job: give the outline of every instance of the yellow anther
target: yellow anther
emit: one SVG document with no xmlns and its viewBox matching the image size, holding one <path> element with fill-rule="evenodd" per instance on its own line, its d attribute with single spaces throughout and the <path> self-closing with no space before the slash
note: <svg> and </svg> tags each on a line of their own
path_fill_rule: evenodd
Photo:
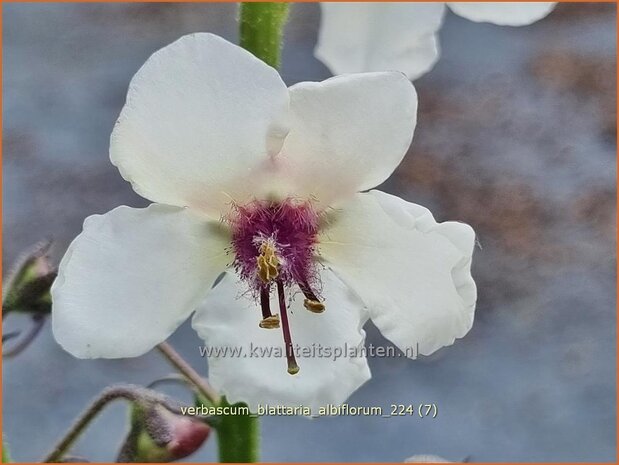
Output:
<svg viewBox="0 0 619 465">
<path fill-rule="evenodd" d="M 320 313 L 324 312 L 325 308 L 324 304 L 320 302 L 315 300 L 305 299 L 304 301 L 304 305 L 306 309 L 314 313 Z"/>
<path fill-rule="evenodd" d="M 259 326 L 260 328 L 267 329 L 272 329 L 279 328 L 280 326 L 280 322 L 279 315 L 272 315 L 260 321 Z"/>
<path fill-rule="evenodd" d="M 280 262 L 276 254 L 274 246 L 268 242 L 264 242 L 259 249 L 260 255 L 256 259 L 258 271 L 258 275 L 264 283 L 268 283 L 278 277 L 279 273 L 279 268 Z"/>
</svg>

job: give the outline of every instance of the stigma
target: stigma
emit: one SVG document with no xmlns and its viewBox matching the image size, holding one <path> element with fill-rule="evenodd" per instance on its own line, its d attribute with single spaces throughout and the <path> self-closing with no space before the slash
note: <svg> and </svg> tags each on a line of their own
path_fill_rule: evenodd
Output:
<svg viewBox="0 0 619 465">
<path fill-rule="evenodd" d="M 325 311 L 325 306 L 317 292 L 319 281 L 316 263 L 314 259 L 317 240 L 319 217 L 309 201 L 301 202 L 290 199 L 281 202 L 265 201 L 254 201 L 243 206 L 236 206 L 232 214 L 227 218 L 232 232 L 232 251 L 234 255 L 233 265 L 241 279 L 247 283 L 260 308 L 262 316 L 258 323 L 262 329 L 276 329 L 281 327 L 287 361 L 287 370 L 292 376 L 300 371 L 293 352 L 292 335 L 288 314 L 286 292 L 301 292 L 304 296 L 304 308 L 313 313 L 321 313 Z M 277 295 L 279 314 L 274 314 L 270 307 L 271 293 Z"/>
</svg>

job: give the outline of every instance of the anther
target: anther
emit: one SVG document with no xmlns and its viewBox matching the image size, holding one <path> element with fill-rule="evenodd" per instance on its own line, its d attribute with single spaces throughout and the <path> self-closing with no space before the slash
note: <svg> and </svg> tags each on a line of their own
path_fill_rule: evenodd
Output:
<svg viewBox="0 0 619 465">
<path fill-rule="evenodd" d="M 305 297 L 304 303 L 304 307 L 308 310 L 314 313 L 320 313 L 324 312 L 325 308 L 324 304 L 320 302 L 318 298 L 312 290 L 307 281 L 299 281 L 298 284 Z"/>
<path fill-rule="evenodd" d="M 279 267 L 280 263 L 275 251 L 274 246 L 268 242 L 265 242 L 260 245 L 259 251 L 260 255 L 256 259 L 257 269 L 259 278 L 265 283 L 268 283 L 277 278 L 279 274 Z"/>
<path fill-rule="evenodd" d="M 278 315 L 275 315 L 268 317 L 261 320 L 259 324 L 259 327 L 265 329 L 275 329 L 280 327 L 280 319 Z"/>
<path fill-rule="evenodd" d="M 285 349 L 288 366 L 287 370 L 289 374 L 293 375 L 299 372 L 299 367 L 296 362 L 293 349 L 286 307 L 283 283 L 278 280 L 277 285 L 278 295 L 282 325 L 282 329 L 285 345 Z"/>
<path fill-rule="evenodd" d="M 304 302 L 304 307 L 308 310 L 314 313 L 323 313 L 325 309 L 325 305 L 324 304 L 320 302 L 315 300 L 305 299 Z"/>
</svg>

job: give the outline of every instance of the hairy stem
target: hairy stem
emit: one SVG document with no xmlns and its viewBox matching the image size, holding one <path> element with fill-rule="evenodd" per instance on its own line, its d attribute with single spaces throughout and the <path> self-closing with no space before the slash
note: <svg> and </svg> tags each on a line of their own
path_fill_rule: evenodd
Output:
<svg viewBox="0 0 619 465">
<path fill-rule="evenodd" d="M 131 387 L 127 386 L 112 386 L 104 390 L 82 414 L 69 429 L 61 440 L 43 460 L 44 463 L 50 463 L 59 462 L 72 446 L 77 439 L 85 430 L 90 423 L 105 406 L 112 401 L 121 398 L 129 400 L 135 400 L 135 394 Z"/>
<path fill-rule="evenodd" d="M 274 68 L 279 68 L 281 61 L 281 56 L 283 29 L 288 17 L 289 4 L 284 2 L 245 2 L 241 4 L 240 17 L 240 45 Z"/>
<path fill-rule="evenodd" d="M 216 430 L 218 439 L 219 461 L 229 463 L 242 463 L 257 462 L 259 458 L 259 423 L 258 418 L 250 414 L 243 415 L 238 414 L 234 415 L 220 415 L 213 424 Z M 158 349 L 166 358 L 188 381 L 196 387 L 201 397 L 212 406 L 231 407 L 225 398 L 221 398 L 213 389 L 168 343 L 164 342 L 158 345 Z M 240 408 L 246 404 L 234 404 Z"/>
<path fill-rule="evenodd" d="M 182 406 L 164 395 L 157 392 L 137 385 L 123 384 L 108 387 L 98 396 L 69 429 L 64 436 L 42 462 L 49 463 L 60 462 L 66 455 L 69 450 L 92 421 L 103 409 L 107 405 L 114 400 L 121 399 L 136 403 L 141 402 L 158 403 L 170 411 L 179 415 L 182 414 Z M 196 416 L 200 419 L 208 423 L 212 422 L 211 417 Z"/>
<path fill-rule="evenodd" d="M 3 351 L 2 358 L 8 358 L 14 357 L 22 352 L 32 343 L 43 327 L 45 323 L 46 319 L 46 315 L 42 314 L 38 314 L 32 317 L 32 323 L 31 327 L 28 332 L 25 336 L 21 337 L 21 340 L 9 349 Z"/>
<path fill-rule="evenodd" d="M 208 399 L 213 404 L 218 404 L 220 400 L 218 393 L 176 352 L 168 342 L 162 342 L 156 347 L 174 367 L 197 388 L 201 395 Z"/>
</svg>

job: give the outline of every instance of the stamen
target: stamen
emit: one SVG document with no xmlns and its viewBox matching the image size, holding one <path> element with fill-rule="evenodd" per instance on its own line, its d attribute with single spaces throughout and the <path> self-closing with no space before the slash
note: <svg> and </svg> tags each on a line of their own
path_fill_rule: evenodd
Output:
<svg viewBox="0 0 619 465">
<path fill-rule="evenodd" d="M 261 302 L 261 307 L 263 319 L 260 321 L 259 326 L 265 329 L 270 329 L 279 328 L 280 324 L 280 320 L 278 315 L 272 315 L 270 308 L 270 291 L 269 287 L 262 287 L 260 296 Z"/>
<path fill-rule="evenodd" d="M 298 373 L 299 367 L 296 362 L 293 349 L 286 307 L 283 283 L 278 280 L 277 285 L 278 294 L 282 326 L 282 330 L 285 344 L 285 348 L 288 365 L 288 373 L 292 375 Z"/>
<path fill-rule="evenodd" d="M 314 313 L 322 313 L 325 309 L 325 305 L 319 301 L 318 297 L 315 295 L 307 281 L 303 280 L 298 282 L 299 287 L 307 299 L 304 300 L 304 307 L 308 310 Z"/>
</svg>

